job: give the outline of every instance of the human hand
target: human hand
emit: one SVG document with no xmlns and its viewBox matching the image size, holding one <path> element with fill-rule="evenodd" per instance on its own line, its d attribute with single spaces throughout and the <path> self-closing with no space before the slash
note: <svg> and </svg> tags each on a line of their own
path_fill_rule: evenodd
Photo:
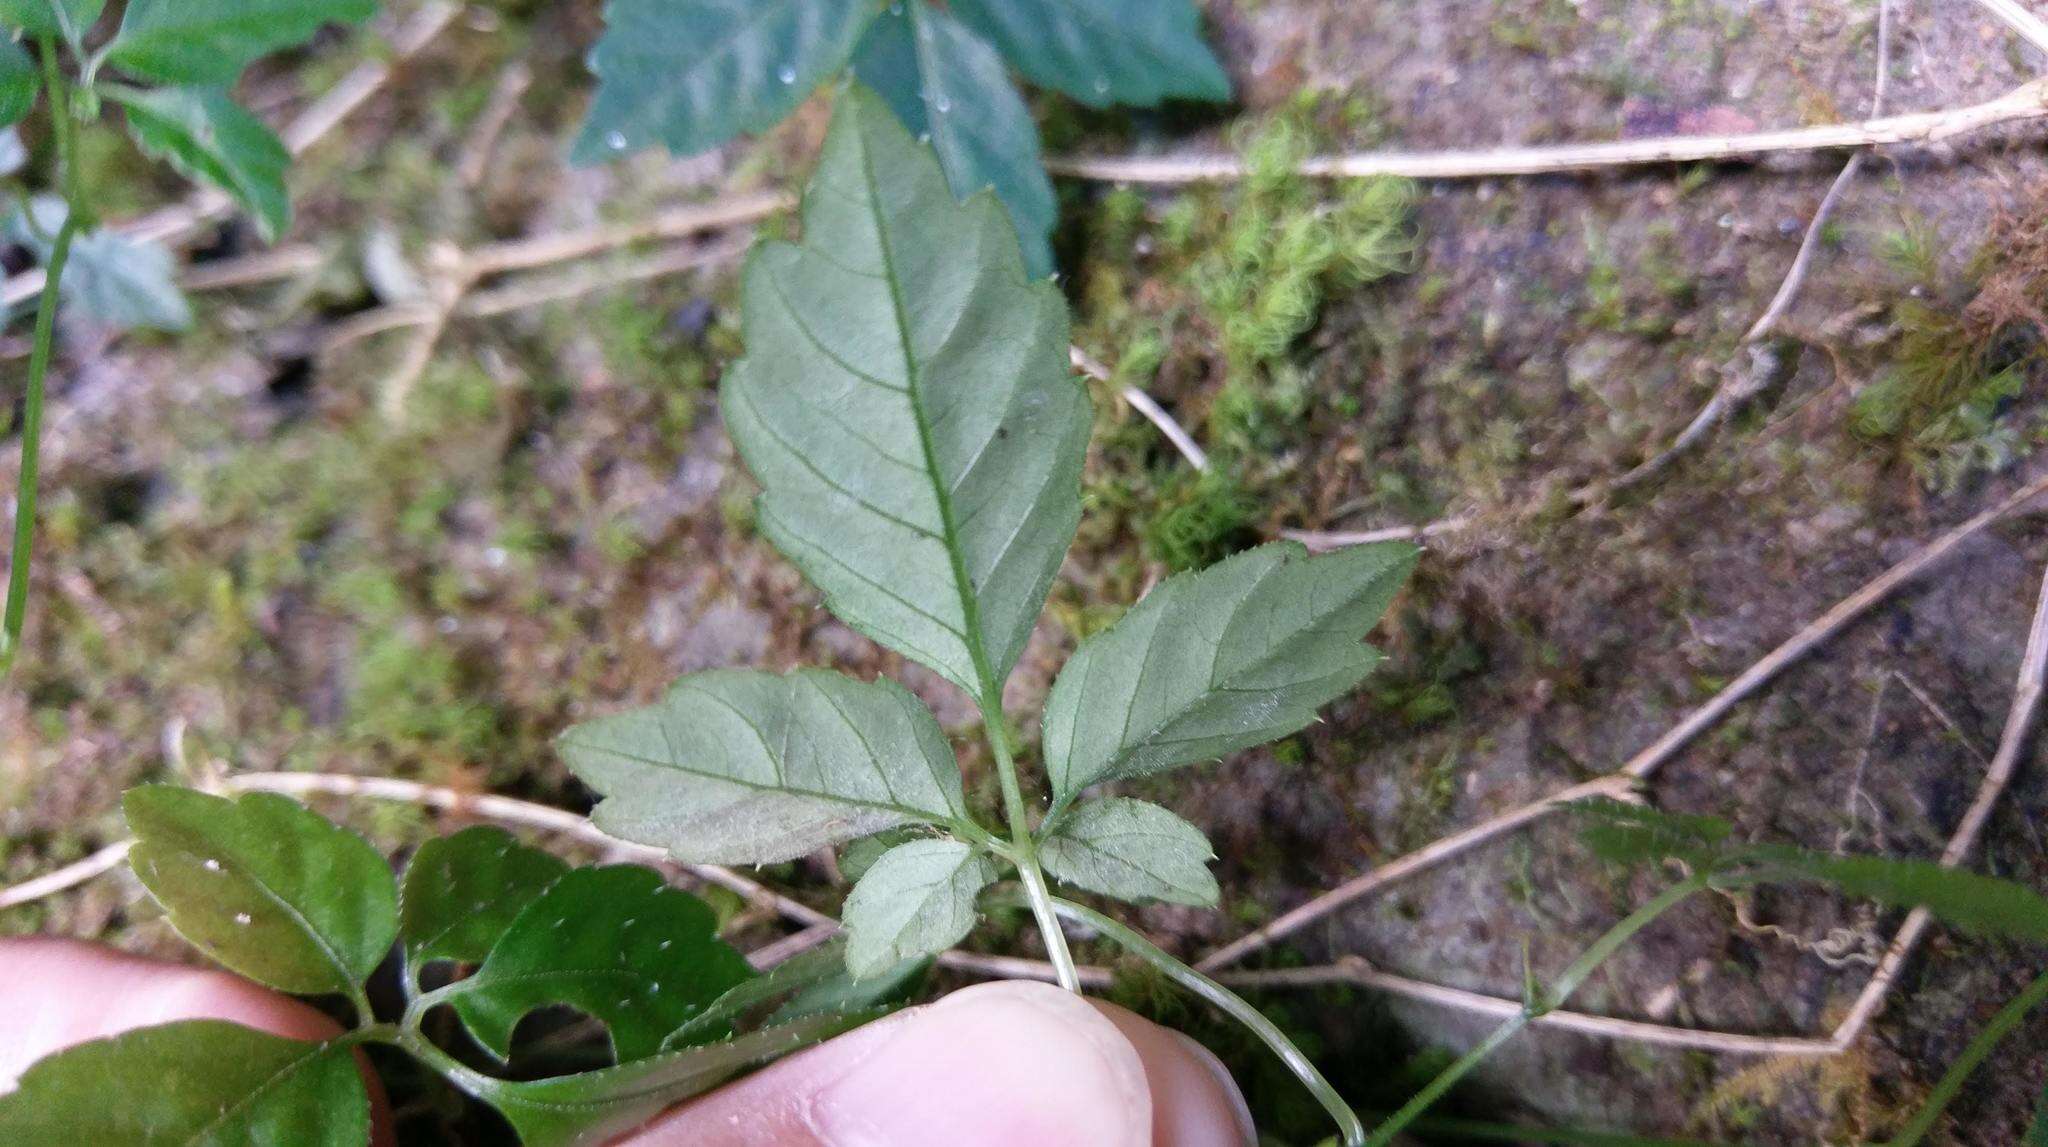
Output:
<svg viewBox="0 0 2048 1147">
<path fill-rule="evenodd" d="M 1220 1062 L 1190 1039 L 1109 1004 L 1083 1000 L 1049 985 L 1015 982 L 972 986 L 925 1007 L 906 1010 L 798 1054 L 666 1113 L 614 1147 L 1160 1147 L 1238 1147 L 1254 1140 L 1248 1110 Z M 0 939 L 0 1086 L 8 1086 L 35 1060 L 71 1045 L 150 1025 L 200 1018 L 228 1020 L 288 1038 L 321 1039 L 341 1033 L 331 1019 L 301 1003 L 231 975 L 145 960 L 74 940 Z"/>
</svg>

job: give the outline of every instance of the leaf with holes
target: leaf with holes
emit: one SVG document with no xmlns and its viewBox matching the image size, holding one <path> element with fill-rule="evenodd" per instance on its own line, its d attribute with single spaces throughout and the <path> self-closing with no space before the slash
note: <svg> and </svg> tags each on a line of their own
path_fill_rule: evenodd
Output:
<svg viewBox="0 0 2048 1147">
<path fill-rule="evenodd" d="M 1298 543 L 1263 545 L 1202 570 L 1170 577 L 1113 626 L 1083 642 L 1061 672 L 1047 701 L 1043 749 L 1059 810 L 1091 784 L 1148 774 L 1269 742 L 1308 725 L 1320 707 L 1351 690 L 1381 659 L 1365 641 L 1415 564 L 1418 550 L 1404 543 L 1359 546 L 1312 558 Z"/>
<path fill-rule="evenodd" d="M 885 680 L 868 685 L 834 672 L 811 669 L 783 676 L 751 671 L 715 671 L 684 678 L 655 706 L 575 726 L 558 743 L 573 772 L 605 797 L 592 814 L 595 824 L 615 836 L 663 847 L 682 860 L 713 863 L 773 863 L 904 823 L 965 824 L 969 821 L 954 755 L 931 713 L 907 689 Z"/>
<path fill-rule="evenodd" d="M 952 17 L 922 0 L 908 0 L 887 10 L 870 27 L 854 59 L 854 74 L 878 93 L 909 131 L 932 144 L 955 195 L 963 199 L 984 188 L 991 188 L 1011 214 L 1032 276 L 1046 276 L 1055 270 L 1049 237 L 1057 221 L 1057 200 L 1043 169 L 1036 126 L 996 52 Z"/>
<path fill-rule="evenodd" d="M 229 85 L 255 60 L 274 51 L 303 44 L 326 25 L 362 23 L 376 13 L 377 0 L 129 0 L 118 33 L 103 51 L 113 66 L 135 75 L 170 84 Z"/>
<path fill-rule="evenodd" d="M 177 932 L 227 967 L 280 990 L 301 994 L 348 992 L 358 989 L 391 949 L 397 929 L 396 897 L 391 873 L 381 856 L 362 839 L 284 797 L 265 793 L 248 794 L 234 801 L 174 786 L 152 785 L 129 790 L 122 805 L 136 842 L 128 858 L 140 881 L 165 908 Z"/>
<path fill-rule="evenodd" d="M 620 1062 L 655 1054 L 665 1038 L 753 972 L 742 956 L 715 936 L 716 919 L 711 909 L 693 895 L 667 886 L 659 873 L 633 865 L 574 870 L 558 880 L 519 914 L 473 975 L 450 988 L 450 1002 L 482 1046 L 501 1059 L 509 1058 L 514 1027 L 530 1011 L 550 1004 L 572 1006 L 606 1023 Z"/>
<path fill-rule="evenodd" d="M 929 838 L 900 845 L 882 856 L 855 886 L 845 905 L 843 918 L 848 936 L 846 954 L 848 970 L 859 980 L 877 976 L 902 963 L 950 948 L 967 934 L 976 919 L 975 898 L 996 876 L 993 865 L 966 842 Z"/>
<path fill-rule="evenodd" d="M 1192 0 L 951 0 L 951 9 L 960 20 L 997 45 L 1008 59 L 1032 82 L 1057 89 L 1091 106 L 1106 107 L 1114 103 L 1151 107 L 1170 97 L 1222 101 L 1231 97 L 1231 82 L 1200 35 L 1200 14 Z"/>
<path fill-rule="evenodd" d="M 612 0 L 605 8 L 606 29 L 591 55 L 590 66 L 599 79 L 598 93 L 571 155 L 576 164 L 593 164 L 659 143 L 678 156 L 709 150 L 741 133 L 763 131 L 783 119 L 820 83 L 843 67 L 879 5 L 871 0 Z"/>
<path fill-rule="evenodd" d="M 129 131 L 143 151 L 165 161 L 189 177 L 209 182 L 226 191 L 251 213 L 263 238 L 274 242 L 289 226 L 292 212 L 283 179 L 291 157 L 284 145 L 263 123 L 218 90 L 169 88 L 146 91 L 109 87 L 104 94 L 127 109 Z"/>
<path fill-rule="evenodd" d="M 554 856 L 520 843 L 503 829 L 475 825 L 452 836 L 432 839 L 421 845 L 405 869 L 399 896 L 400 935 L 410 973 L 416 977 L 424 965 L 437 959 L 481 964 L 523 910 L 570 870 L 568 865 Z"/>
<path fill-rule="evenodd" d="M 0 1142 L 13 1144 L 162 1145 L 290 1144 L 308 1147 L 362 1147 L 370 1138 L 369 1100 L 352 1050 L 347 1045 L 288 1040 L 225 1021 L 203 1020 L 162 1024 L 79 1045 L 36 1062 L 22 1077 L 17 1090 L 0 1097 Z"/>
<path fill-rule="evenodd" d="M 1086 395 L 1070 376 L 1064 301 L 1049 283 L 1028 283 L 1011 224 L 991 196 L 958 204 L 938 165 L 873 94 L 856 88 L 841 101 L 803 209 L 803 242 L 763 244 L 748 261 L 743 290 L 747 355 L 727 373 L 722 399 L 729 431 L 764 490 L 757 504 L 761 532 L 824 590 L 831 610 L 854 628 L 930 667 L 978 698 L 992 697 L 1020 654 L 1078 522 L 1080 467 L 1091 420 Z"/>
<path fill-rule="evenodd" d="M 1220 889 L 1207 866 L 1214 852 L 1199 829 L 1162 807 L 1130 798 L 1109 798 L 1081 803 L 1055 822 L 1040 844 L 1040 857 L 1048 873 L 1087 890 L 1131 901 L 1152 900 L 1200 906 L 1215 905 Z"/>
</svg>

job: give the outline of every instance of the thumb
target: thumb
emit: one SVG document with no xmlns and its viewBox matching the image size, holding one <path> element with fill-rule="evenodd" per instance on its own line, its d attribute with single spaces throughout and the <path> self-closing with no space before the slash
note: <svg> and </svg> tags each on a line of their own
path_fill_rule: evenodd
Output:
<svg viewBox="0 0 2048 1147">
<path fill-rule="evenodd" d="M 616 1147 L 1042 1147 L 1243 1147 L 1254 1140 L 1251 1122 L 1242 1097 L 1217 1059 L 1189 1039 L 1111 1005 L 1094 1004 L 1048 984 L 1014 982 L 971 986 L 933 1005 L 901 1013 L 794 1056 L 665 1115 Z"/>
</svg>

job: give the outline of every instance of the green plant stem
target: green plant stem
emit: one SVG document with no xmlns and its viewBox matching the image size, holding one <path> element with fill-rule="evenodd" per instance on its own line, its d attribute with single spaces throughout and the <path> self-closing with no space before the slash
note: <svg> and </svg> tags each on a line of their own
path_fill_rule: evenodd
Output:
<svg viewBox="0 0 2048 1147">
<path fill-rule="evenodd" d="M 1585 950 L 1539 997 L 1526 1001 L 1520 1012 L 1506 1020 L 1483 1041 L 1444 1070 L 1394 1114 L 1382 1122 L 1365 1142 L 1366 1147 L 1383 1147 L 1496 1050 L 1538 1018 L 1563 1005 L 1586 979 L 1637 933 L 1666 912 L 1709 885 L 1712 874 L 1700 874 L 1672 886 L 1622 920 Z"/>
<path fill-rule="evenodd" d="M 1312 1061 L 1274 1023 L 1248 1001 L 1159 948 L 1142 935 L 1111 918 L 1079 904 L 1049 896 L 1050 905 L 1059 914 L 1091 928 L 1118 945 L 1150 963 L 1175 982 L 1244 1025 L 1283 1061 L 1338 1124 L 1344 1143 L 1354 1145 L 1363 1141 L 1365 1130 L 1362 1121 Z"/>
<path fill-rule="evenodd" d="M 1082 992 L 1076 967 L 1054 908 L 1054 902 L 1040 866 L 1016 766 L 1001 720 L 999 693 L 996 697 L 983 696 L 981 707 L 985 728 L 999 777 L 1011 839 L 1013 859 L 1060 986 L 1077 994 Z"/>
<path fill-rule="evenodd" d="M 39 489 L 40 443 L 47 378 L 54 345 L 56 316 L 62 278 L 74 240 L 85 221 L 80 202 L 83 185 L 68 97 L 57 63 L 56 43 L 45 38 L 40 47 L 67 209 L 46 261 L 46 277 L 37 308 L 21 429 L 21 454 L 4 621 L 0 623 L 0 676 L 10 671 L 17 657 L 25 622 Z"/>
<path fill-rule="evenodd" d="M 1937 1084 L 1921 1108 L 1901 1132 L 1889 1142 L 1888 1147 L 1914 1147 L 1928 1133 L 1974 1072 L 1991 1053 L 2022 1021 L 2028 1014 L 2048 1000 L 2048 973 L 2043 973 L 2004 1006 L 1966 1048 Z"/>
</svg>

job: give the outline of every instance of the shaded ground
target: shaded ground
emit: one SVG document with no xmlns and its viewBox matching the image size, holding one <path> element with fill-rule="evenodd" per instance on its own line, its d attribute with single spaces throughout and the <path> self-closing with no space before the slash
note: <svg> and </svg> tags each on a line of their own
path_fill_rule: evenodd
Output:
<svg viewBox="0 0 2048 1147">
<path fill-rule="evenodd" d="M 1291 527 L 1352 528 L 1464 514 L 1477 526 L 1439 541 L 1389 629 L 1390 667 L 1322 725 L 1267 752 L 1141 786 L 1211 832 L 1225 908 L 1140 912 L 1148 929 L 1188 955 L 1208 949 L 1366 866 L 1622 761 L 1809 618 L 2034 472 L 2048 431 L 2031 308 L 2048 304 L 2038 136 L 1992 137 L 1877 161 L 1846 202 L 1788 328 L 1786 372 L 1750 411 L 1659 480 L 1598 513 L 1566 513 L 1562 494 L 1643 460 L 1692 416 L 1781 279 L 1839 156 L 1738 167 L 1419 187 L 1312 188 L 1272 174 L 1239 189 L 1150 194 L 1065 184 L 1061 245 L 1080 343 L 1175 409 L 1217 455 L 1203 481 L 1103 387 L 1086 522 L 1011 702 L 1030 705 L 1075 637 L 1104 625 L 1156 578 Z M 964 698 L 842 628 L 749 528 L 749 488 L 717 423 L 712 383 L 739 343 L 725 268 L 453 329 L 399 429 L 375 413 L 388 343 L 315 364 L 304 355 L 334 319 L 371 303 L 360 254 L 380 229 L 418 261 L 432 237 L 463 243 L 575 226 L 801 172 L 823 121 L 814 107 L 761 145 L 718 158 L 568 174 L 558 164 L 593 6 L 534 5 L 461 23 L 300 175 L 304 236 L 336 245 L 331 268 L 303 284 L 209 298 L 201 337 L 113 342 L 74 327 L 53 412 L 33 648 L 0 710 L 6 878 L 31 876 L 115 837 L 118 791 L 167 772 L 166 731 L 181 730 L 188 761 L 392 774 L 573 804 L 583 799 L 545 744 L 569 720 L 653 697 L 678 673 L 715 665 L 823 663 L 901 675 L 958 727 L 972 723 Z M 1213 12 L 1248 106 L 1102 118 L 1043 101 L 1053 146 L 1096 151 L 1244 147 L 1274 163 L 1306 147 L 1444 147 L 1728 130 L 1855 117 L 1872 88 L 1874 4 L 1515 0 L 1428 5 L 1241 0 Z M 1664 807 L 1726 815 L 1755 837 L 1928 857 L 1955 824 L 1982 765 L 1908 687 L 1932 696 L 1980 749 L 1996 740 L 2048 542 L 2036 519 L 2010 523 L 1821 651 L 1672 762 L 1652 790 Z M 1764 1143 L 1842 1142 L 1883 1131 L 2034 969 L 2038 955 L 1937 932 L 1862 1051 L 1812 1072 L 1543 1033 L 1521 1039 L 1465 1097 L 1467 1109 Z M 1594 864 L 1553 824 L 1333 916 L 1273 959 L 1318 962 L 1343 953 L 1435 981 L 1515 995 L 1524 955 L 1552 969 L 1656 885 Z M 1586 1009 L 1736 1030 L 1821 1033 L 1868 975 L 1738 923 L 1732 904 L 1705 900 L 1661 924 L 1585 989 Z M 1402 1077 L 1480 1033 L 1474 1021 L 1340 993 L 1274 1002 L 1361 1098 L 1398 1098 Z M 1965 2 L 1896 6 L 1891 101 L 1901 111 L 1952 106 L 2001 94 L 2043 66 Z M 0 927 L 113 937 L 133 947 L 176 950 L 125 881 L 115 879 L 0 919 Z M 2036 1026 L 1956 1106 L 1957 1143 L 2013 1144 L 2048 1069 Z M 523 55 L 540 75 L 475 195 L 449 173 L 502 62 Z M 2048 798 L 2034 752 L 1988 833 L 1980 867 L 2040 884 L 2048 856 L 2032 827 Z M 1883 938 L 1894 922 L 1822 894 L 1761 895 L 1749 915 L 1811 941 L 1838 927 Z M 1288 1143 L 1323 1134 L 1301 1099 L 1248 1047 L 1237 1046 L 1268 1123 Z M 425 828 L 410 812 L 362 808 L 350 815 L 395 849 Z M 346 62 L 331 43 L 311 70 L 259 83 L 286 104 Z M 838 896 L 822 864 L 768 873 L 829 906 Z M 983 939 L 1032 952 L 1020 921 Z"/>
</svg>

